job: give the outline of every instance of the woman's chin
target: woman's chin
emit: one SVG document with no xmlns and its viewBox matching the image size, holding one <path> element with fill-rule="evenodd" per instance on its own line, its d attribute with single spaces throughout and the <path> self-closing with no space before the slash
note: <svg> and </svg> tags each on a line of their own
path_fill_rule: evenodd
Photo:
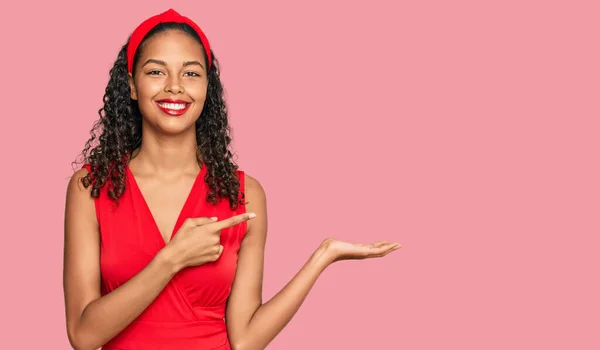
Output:
<svg viewBox="0 0 600 350">
<path fill-rule="evenodd" d="M 174 118 L 162 118 L 159 120 L 155 120 L 154 127 L 155 131 L 161 134 L 173 136 L 190 132 L 195 132 L 195 122 L 187 118 L 178 117 Z"/>
</svg>

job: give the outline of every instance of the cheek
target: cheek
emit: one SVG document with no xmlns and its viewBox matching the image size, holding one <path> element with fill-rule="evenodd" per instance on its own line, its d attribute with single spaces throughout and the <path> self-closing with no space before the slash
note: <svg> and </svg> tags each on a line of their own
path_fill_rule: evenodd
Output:
<svg viewBox="0 0 600 350">
<path fill-rule="evenodd" d="M 138 97 L 141 103 L 144 100 L 150 99 L 160 93 L 163 89 L 163 84 L 157 80 L 143 80 L 138 83 L 137 89 Z"/>
<path fill-rule="evenodd" d="M 196 84 L 191 85 L 185 86 L 185 90 L 188 96 L 197 102 L 202 102 L 206 99 L 207 91 L 207 86 L 203 84 L 202 85 Z"/>
</svg>

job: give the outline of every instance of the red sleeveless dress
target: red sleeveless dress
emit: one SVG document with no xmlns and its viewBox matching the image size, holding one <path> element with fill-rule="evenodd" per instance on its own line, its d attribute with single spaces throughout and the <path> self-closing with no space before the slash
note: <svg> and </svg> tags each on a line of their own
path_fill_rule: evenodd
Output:
<svg viewBox="0 0 600 350">
<path fill-rule="evenodd" d="M 107 350 L 180 350 L 184 349 L 205 350 L 213 349 L 230 350 L 225 321 L 225 308 L 234 278 L 240 244 L 248 225 L 244 222 L 221 232 L 221 243 L 224 247 L 222 254 L 217 261 L 196 267 L 187 268 L 177 273 L 160 294 L 135 321 L 101 348 Z M 104 188 L 95 204 L 101 239 L 100 248 L 100 264 L 102 280 L 102 295 L 110 293 L 146 267 L 158 252 L 165 247 L 165 242 L 130 169 L 126 166 L 126 190 L 117 205 L 109 199 Z M 237 210 L 232 211 L 226 199 L 215 205 L 209 203 L 205 200 L 208 188 L 204 181 L 206 170 L 204 165 L 197 177 L 182 209 L 171 236 L 175 234 L 188 217 L 217 217 L 221 220 L 245 212 L 245 205 L 239 205 Z M 245 191 L 244 171 L 236 171 L 240 181 L 241 191 Z M 91 166 L 84 165 L 89 170 Z"/>
</svg>

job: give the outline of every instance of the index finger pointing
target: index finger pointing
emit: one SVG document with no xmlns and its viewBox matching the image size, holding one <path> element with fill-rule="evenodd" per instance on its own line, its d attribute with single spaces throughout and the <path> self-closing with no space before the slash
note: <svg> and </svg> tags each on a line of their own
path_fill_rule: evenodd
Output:
<svg viewBox="0 0 600 350">
<path fill-rule="evenodd" d="M 243 213 L 245 214 L 240 214 L 221 221 L 215 222 L 215 223 L 211 225 L 216 228 L 218 230 L 220 230 L 231 227 L 256 217 L 256 214 L 252 213 Z"/>
</svg>

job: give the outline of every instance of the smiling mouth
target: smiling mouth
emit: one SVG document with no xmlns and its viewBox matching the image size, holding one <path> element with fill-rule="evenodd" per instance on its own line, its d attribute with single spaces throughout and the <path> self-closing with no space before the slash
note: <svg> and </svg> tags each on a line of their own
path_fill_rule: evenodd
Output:
<svg viewBox="0 0 600 350">
<path fill-rule="evenodd" d="M 188 110 L 191 103 L 183 102 L 172 102 L 158 101 L 157 106 L 165 113 L 171 116 L 179 116 L 183 114 Z"/>
</svg>

